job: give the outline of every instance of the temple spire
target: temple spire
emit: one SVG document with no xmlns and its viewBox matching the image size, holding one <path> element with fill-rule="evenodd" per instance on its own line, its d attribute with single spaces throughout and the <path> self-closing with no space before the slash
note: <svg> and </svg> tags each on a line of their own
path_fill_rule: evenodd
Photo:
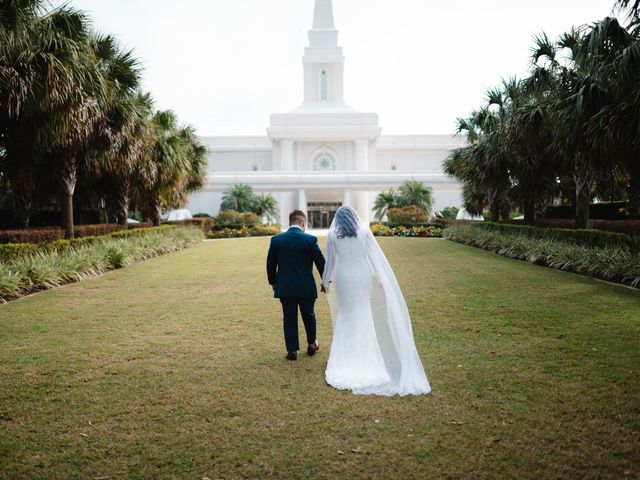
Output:
<svg viewBox="0 0 640 480">
<path fill-rule="evenodd" d="M 332 2 L 332 0 L 315 0 L 314 20 L 313 25 L 313 29 L 324 29 L 333 30 L 335 29 Z"/>
</svg>

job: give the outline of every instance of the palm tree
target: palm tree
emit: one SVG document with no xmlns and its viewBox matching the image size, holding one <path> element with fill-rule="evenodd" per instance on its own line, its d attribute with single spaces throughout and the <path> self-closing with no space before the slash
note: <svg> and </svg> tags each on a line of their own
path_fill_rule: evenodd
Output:
<svg viewBox="0 0 640 480">
<path fill-rule="evenodd" d="M 640 141 L 636 128 L 640 123 L 640 43 L 637 30 L 635 37 L 614 18 L 607 18 L 595 24 L 585 36 L 581 54 L 584 63 L 589 63 L 594 77 L 600 88 L 596 113 L 588 121 L 588 135 L 591 150 L 599 151 L 602 156 L 610 155 L 613 160 L 607 163 L 607 172 L 618 169 L 627 173 L 629 183 L 630 217 L 640 219 Z"/>
<path fill-rule="evenodd" d="M 274 197 L 270 194 L 264 195 L 265 194 L 256 197 L 254 205 L 253 212 L 262 218 L 264 218 L 269 223 L 277 222 L 279 219 L 279 211 L 278 204 Z"/>
<path fill-rule="evenodd" d="M 223 195 L 220 209 L 223 211 L 226 210 L 234 210 L 240 212 L 250 212 L 254 211 L 255 203 L 255 197 L 251 186 L 244 184 L 237 184 L 230 187 Z"/>
<path fill-rule="evenodd" d="M 137 175 L 135 180 L 137 201 L 154 225 L 159 225 L 161 220 L 161 210 L 181 205 L 185 202 L 188 194 L 201 188 L 205 183 L 206 148 L 198 142 L 191 127 L 179 127 L 175 113 L 171 111 L 161 111 L 154 114 L 151 120 L 152 136 L 151 147 L 143 160 L 144 164 L 142 170 L 146 173 Z"/>
<path fill-rule="evenodd" d="M 376 198 L 374 204 L 374 213 L 376 221 L 382 221 L 386 215 L 389 209 L 397 207 L 397 194 L 394 189 L 390 189 L 390 190 L 379 193 Z"/>
<path fill-rule="evenodd" d="M 620 11 L 627 10 L 627 15 L 629 22 L 628 27 L 634 37 L 637 39 L 640 32 L 640 0 L 616 0 L 615 8 Z"/>
<path fill-rule="evenodd" d="M 428 213 L 430 213 L 434 202 L 432 188 L 426 186 L 421 182 L 417 180 L 408 180 L 400 186 L 397 199 L 397 203 L 399 207 L 414 205 Z"/>
<path fill-rule="evenodd" d="M 67 7 L 58 8 L 45 15 L 46 2 L 42 0 L 1 0 L 0 5 L 0 136 L 3 140 L 5 153 L 1 166 L 11 187 L 15 213 L 21 225 L 28 226 L 30 209 L 33 197 L 35 170 L 45 161 L 43 154 L 68 134 L 73 138 L 73 128 L 83 129 L 83 125 L 75 125 L 74 119 L 66 117 L 66 107 L 72 99 L 80 101 L 84 93 L 78 90 L 78 82 L 85 76 L 76 71 L 77 63 L 85 59 L 85 42 L 88 33 L 86 17 L 81 13 Z"/>
<path fill-rule="evenodd" d="M 139 168 L 150 143 L 149 126 L 152 109 L 151 96 L 142 94 L 138 91 L 141 75 L 138 61 L 134 58 L 131 51 L 121 51 L 114 37 L 104 36 L 94 39 L 94 49 L 104 71 L 108 90 L 101 107 L 102 119 L 94 130 L 93 147 L 96 155 L 100 160 L 96 174 L 101 175 L 107 190 L 102 195 L 108 205 L 108 210 L 113 213 L 117 224 L 126 225 L 127 221 L 131 190 L 131 181 L 135 170 Z"/>
</svg>

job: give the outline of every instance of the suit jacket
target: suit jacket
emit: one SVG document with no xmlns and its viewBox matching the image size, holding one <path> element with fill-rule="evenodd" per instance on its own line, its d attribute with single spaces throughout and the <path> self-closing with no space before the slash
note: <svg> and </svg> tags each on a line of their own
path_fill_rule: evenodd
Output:
<svg viewBox="0 0 640 480">
<path fill-rule="evenodd" d="M 324 271 L 325 259 L 318 245 L 317 237 L 304 233 L 300 228 L 291 227 L 288 231 L 272 237 L 267 257 L 267 273 L 269 285 L 275 285 L 274 298 L 317 298 L 317 289 L 315 280 L 313 276 L 313 264 L 315 263 L 321 277 Z"/>
</svg>

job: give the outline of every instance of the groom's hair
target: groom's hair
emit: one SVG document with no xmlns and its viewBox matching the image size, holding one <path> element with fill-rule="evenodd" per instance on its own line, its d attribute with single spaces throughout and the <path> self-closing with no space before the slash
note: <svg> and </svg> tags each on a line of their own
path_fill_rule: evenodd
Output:
<svg viewBox="0 0 640 480">
<path fill-rule="evenodd" d="M 300 210 L 295 210 L 290 213 L 289 218 L 289 224 L 291 225 L 298 224 L 302 224 L 307 221 L 307 218 L 305 214 Z"/>
</svg>

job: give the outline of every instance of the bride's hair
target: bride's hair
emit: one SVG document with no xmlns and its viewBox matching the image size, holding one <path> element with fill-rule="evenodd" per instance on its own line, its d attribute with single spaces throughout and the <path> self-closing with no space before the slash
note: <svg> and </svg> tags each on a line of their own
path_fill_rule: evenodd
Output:
<svg viewBox="0 0 640 480">
<path fill-rule="evenodd" d="M 359 222 L 358 215 L 352 207 L 348 206 L 342 206 L 337 210 L 335 218 L 335 230 L 338 238 L 353 237 L 357 237 L 357 231 L 359 227 Z"/>
</svg>

